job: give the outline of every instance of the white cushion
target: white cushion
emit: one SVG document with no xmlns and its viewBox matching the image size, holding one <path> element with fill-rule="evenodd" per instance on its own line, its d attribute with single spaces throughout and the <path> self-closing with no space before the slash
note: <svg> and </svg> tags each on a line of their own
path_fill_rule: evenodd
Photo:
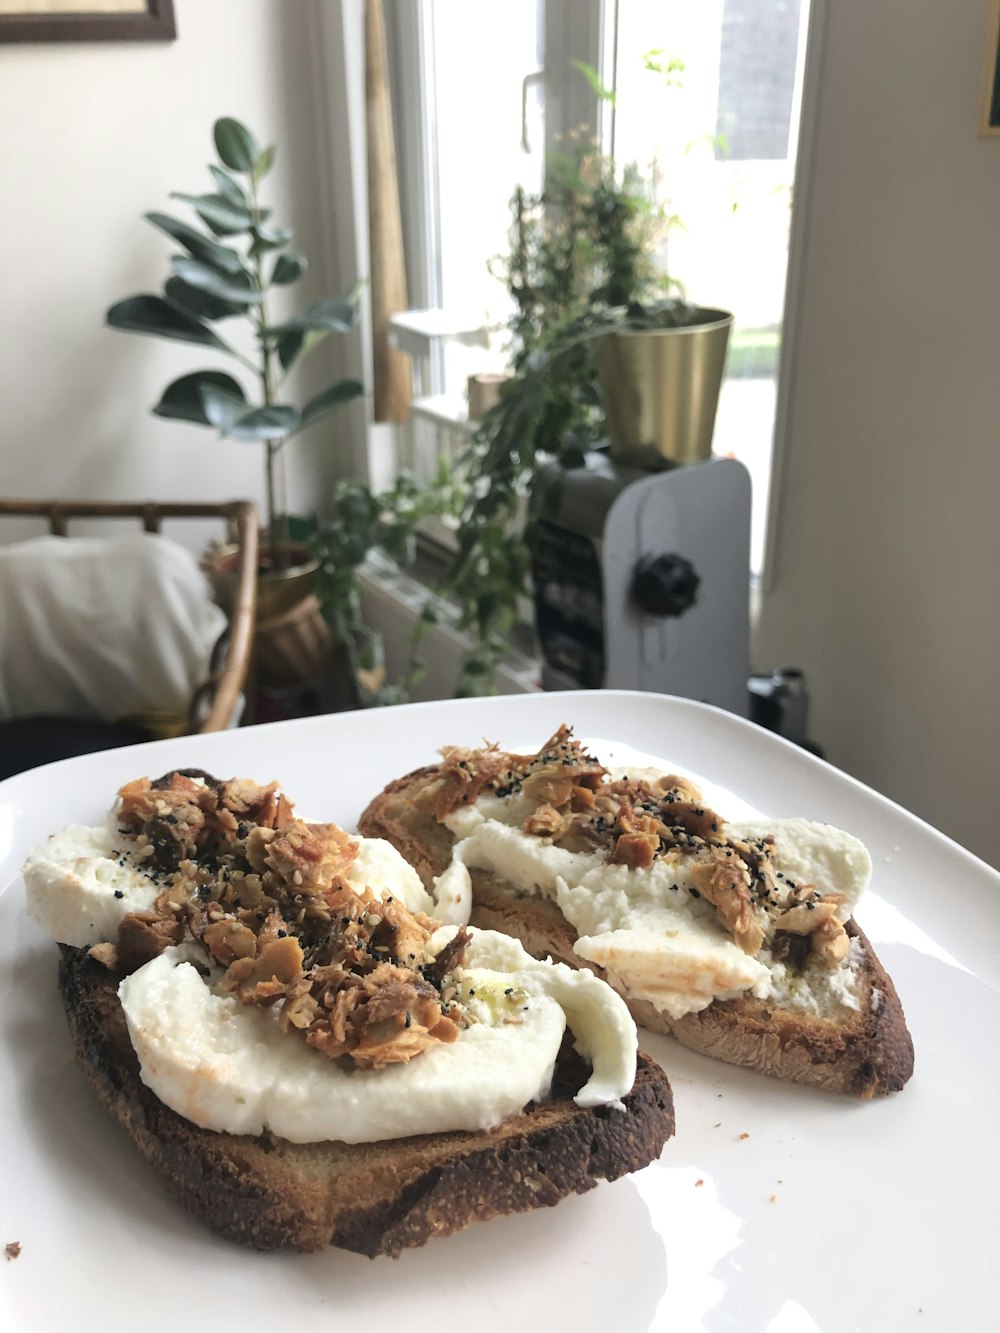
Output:
<svg viewBox="0 0 1000 1333">
<path fill-rule="evenodd" d="M 151 711 L 185 714 L 195 689 L 206 677 L 212 648 L 226 626 L 226 615 L 211 601 L 207 583 L 190 551 L 165 537 L 141 531 L 111 538 L 41 537 L 0 548 L 0 719 L 44 715 L 113 721 Z"/>
</svg>

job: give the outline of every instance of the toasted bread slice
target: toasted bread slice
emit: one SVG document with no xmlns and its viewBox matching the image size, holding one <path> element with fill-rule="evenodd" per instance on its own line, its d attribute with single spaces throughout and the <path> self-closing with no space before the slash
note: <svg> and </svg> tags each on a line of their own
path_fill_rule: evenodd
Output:
<svg viewBox="0 0 1000 1333">
<path fill-rule="evenodd" d="M 491 1217 L 547 1206 L 654 1162 L 674 1130 L 673 1102 L 666 1078 L 656 1064 L 640 1054 L 636 1081 L 620 1109 L 605 1106 L 583 1111 L 571 1099 L 583 1081 L 578 1057 L 566 1049 L 560 1057 L 550 1099 L 531 1105 L 490 1132 L 437 1134 L 359 1145 L 333 1143 L 295 1144 L 270 1136 L 239 1136 L 202 1129 L 170 1110 L 142 1082 L 117 992 L 118 978 L 79 949 L 61 946 L 60 983 L 78 1063 L 106 1109 L 120 1122 L 171 1192 L 190 1211 L 223 1236 L 262 1250 L 288 1247 L 311 1252 L 331 1244 L 370 1256 L 392 1255 Z"/>
<path fill-rule="evenodd" d="M 901 1089 L 913 1072 L 913 1046 L 895 987 L 860 928 L 851 920 L 846 925 L 847 934 L 861 945 L 859 1010 L 842 1010 L 834 1019 L 747 996 L 713 1003 L 701 1011 L 673 1019 L 655 1009 L 650 1002 L 624 996 L 637 1023 L 652 1031 L 671 1035 L 688 1048 L 733 1064 L 746 1066 L 775 1077 L 867 1099 Z M 583 960 L 573 951 L 577 933 L 553 901 L 523 894 L 492 872 L 472 869 L 473 900 L 471 925 L 515 935 L 530 954 L 590 969 L 606 980 L 612 980 L 598 965 Z M 425 767 L 391 783 L 365 810 L 358 827 L 365 836 L 386 838 L 401 852 L 429 886 L 450 862 L 454 838 L 445 825 L 413 801 L 414 794 L 440 773 L 438 766 Z"/>
</svg>

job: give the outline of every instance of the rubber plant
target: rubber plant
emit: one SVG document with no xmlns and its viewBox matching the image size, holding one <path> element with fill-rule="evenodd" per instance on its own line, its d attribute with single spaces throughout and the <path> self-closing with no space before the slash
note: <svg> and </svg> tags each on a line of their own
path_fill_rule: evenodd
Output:
<svg viewBox="0 0 1000 1333">
<path fill-rule="evenodd" d="M 287 536 L 287 517 L 277 512 L 277 471 L 282 451 L 290 439 L 328 413 L 362 395 L 362 385 L 355 379 L 339 379 L 297 406 L 285 390 L 289 374 L 331 334 L 352 331 L 357 317 L 357 295 L 314 300 L 295 316 L 272 323 L 268 301 L 274 289 L 290 287 L 306 273 L 307 258 L 293 247 L 294 232 L 272 222 L 272 209 L 261 202 L 260 187 L 275 162 L 275 146 L 262 147 L 250 130 L 236 119 L 225 116 L 214 123 L 213 136 L 218 162 L 208 167 L 215 189 L 204 194 L 174 193 L 171 197 L 189 206 L 199 221 L 196 225 L 162 212 L 148 212 L 144 218 L 178 245 L 161 294 L 139 294 L 118 302 L 107 311 L 107 324 L 116 329 L 193 344 L 221 353 L 239 363 L 252 376 L 250 388 L 227 371 L 206 368 L 185 374 L 168 385 L 152 412 L 159 417 L 176 419 L 217 430 L 221 437 L 263 445 L 266 504 L 265 553 L 272 569 L 283 564 L 282 538 Z M 253 352 L 248 354 L 218 330 L 228 322 L 242 322 Z"/>
</svg>

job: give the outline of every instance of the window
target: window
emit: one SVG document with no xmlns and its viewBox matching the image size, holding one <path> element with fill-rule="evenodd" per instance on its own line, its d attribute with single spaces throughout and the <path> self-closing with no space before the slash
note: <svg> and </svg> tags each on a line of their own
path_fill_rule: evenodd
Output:
<svg viewBox="0 0 1000 1333">
<path fill-rule="evenodd" d="M 753 567 L 762 565 L 802 66 L 808 0 L 418 0 L 405 0 L 421 18 L 420 41 L 396 45 L 401 62 L 409 52 L 420 65 L 401 85 L 400 125 L 419 128 L 421 152 L 406 155 L 402 184 L 412 285 L 421 305 L 444 309 L 458 338 L 429 338 L 415 417 L 424 425 L 423 466 L 440 447 L 457 447 L 469 373 L 503 369 L 503 340 L 469 348 L 471 329 L 502 325 L 509 309 L 503 284 L 490 274 L 490 260 L 506 250 L 514 187 L 539 188 L 547 154 L 574 129 L 595 137 L 618 163 L 638 162 L 673 220 L 662 245 L 661 263 L 695 303 L 731 308 L 736 316 L 716 425 L 714 449 L 741 458 L 754 479 Z M 610 94 L 598 99 L 589 85 L 596 76 Z M 580 62 L 595 72 L 589 83 Z"/>
</svg>

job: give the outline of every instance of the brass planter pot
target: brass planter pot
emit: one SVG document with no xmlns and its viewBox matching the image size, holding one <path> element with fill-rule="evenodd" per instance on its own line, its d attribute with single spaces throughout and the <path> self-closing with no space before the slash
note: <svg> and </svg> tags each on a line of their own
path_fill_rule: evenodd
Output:
<svg viewBox="0 0 1000 1333">
<path fill-rule="evenodd" d="M 715 308 L 697 308 L 693 324 L 675 328 L 614 331 L 597 340 L 594 354 L 598 379 L 604 404 L 612 459 L 622 465 L 652 469 L 701 461 L 710 457 L 716 412 L 733 315 Z"/>
<path fill-rule="evenodd" d="M 268 568 L 263 550 L 257 580 L 257 622 L 279 616 L 295 607 L 313 591 L 320 562 L 311 557 L 305 548 L 290 546 L 282 549 L 287 562 L 286 567 L 277 570 Z M 212 553 L 208 574 L 216 601 L 226 612 L 230 611 L 236 588 L 236 547 L 223 546 Z"/>
</svg>

